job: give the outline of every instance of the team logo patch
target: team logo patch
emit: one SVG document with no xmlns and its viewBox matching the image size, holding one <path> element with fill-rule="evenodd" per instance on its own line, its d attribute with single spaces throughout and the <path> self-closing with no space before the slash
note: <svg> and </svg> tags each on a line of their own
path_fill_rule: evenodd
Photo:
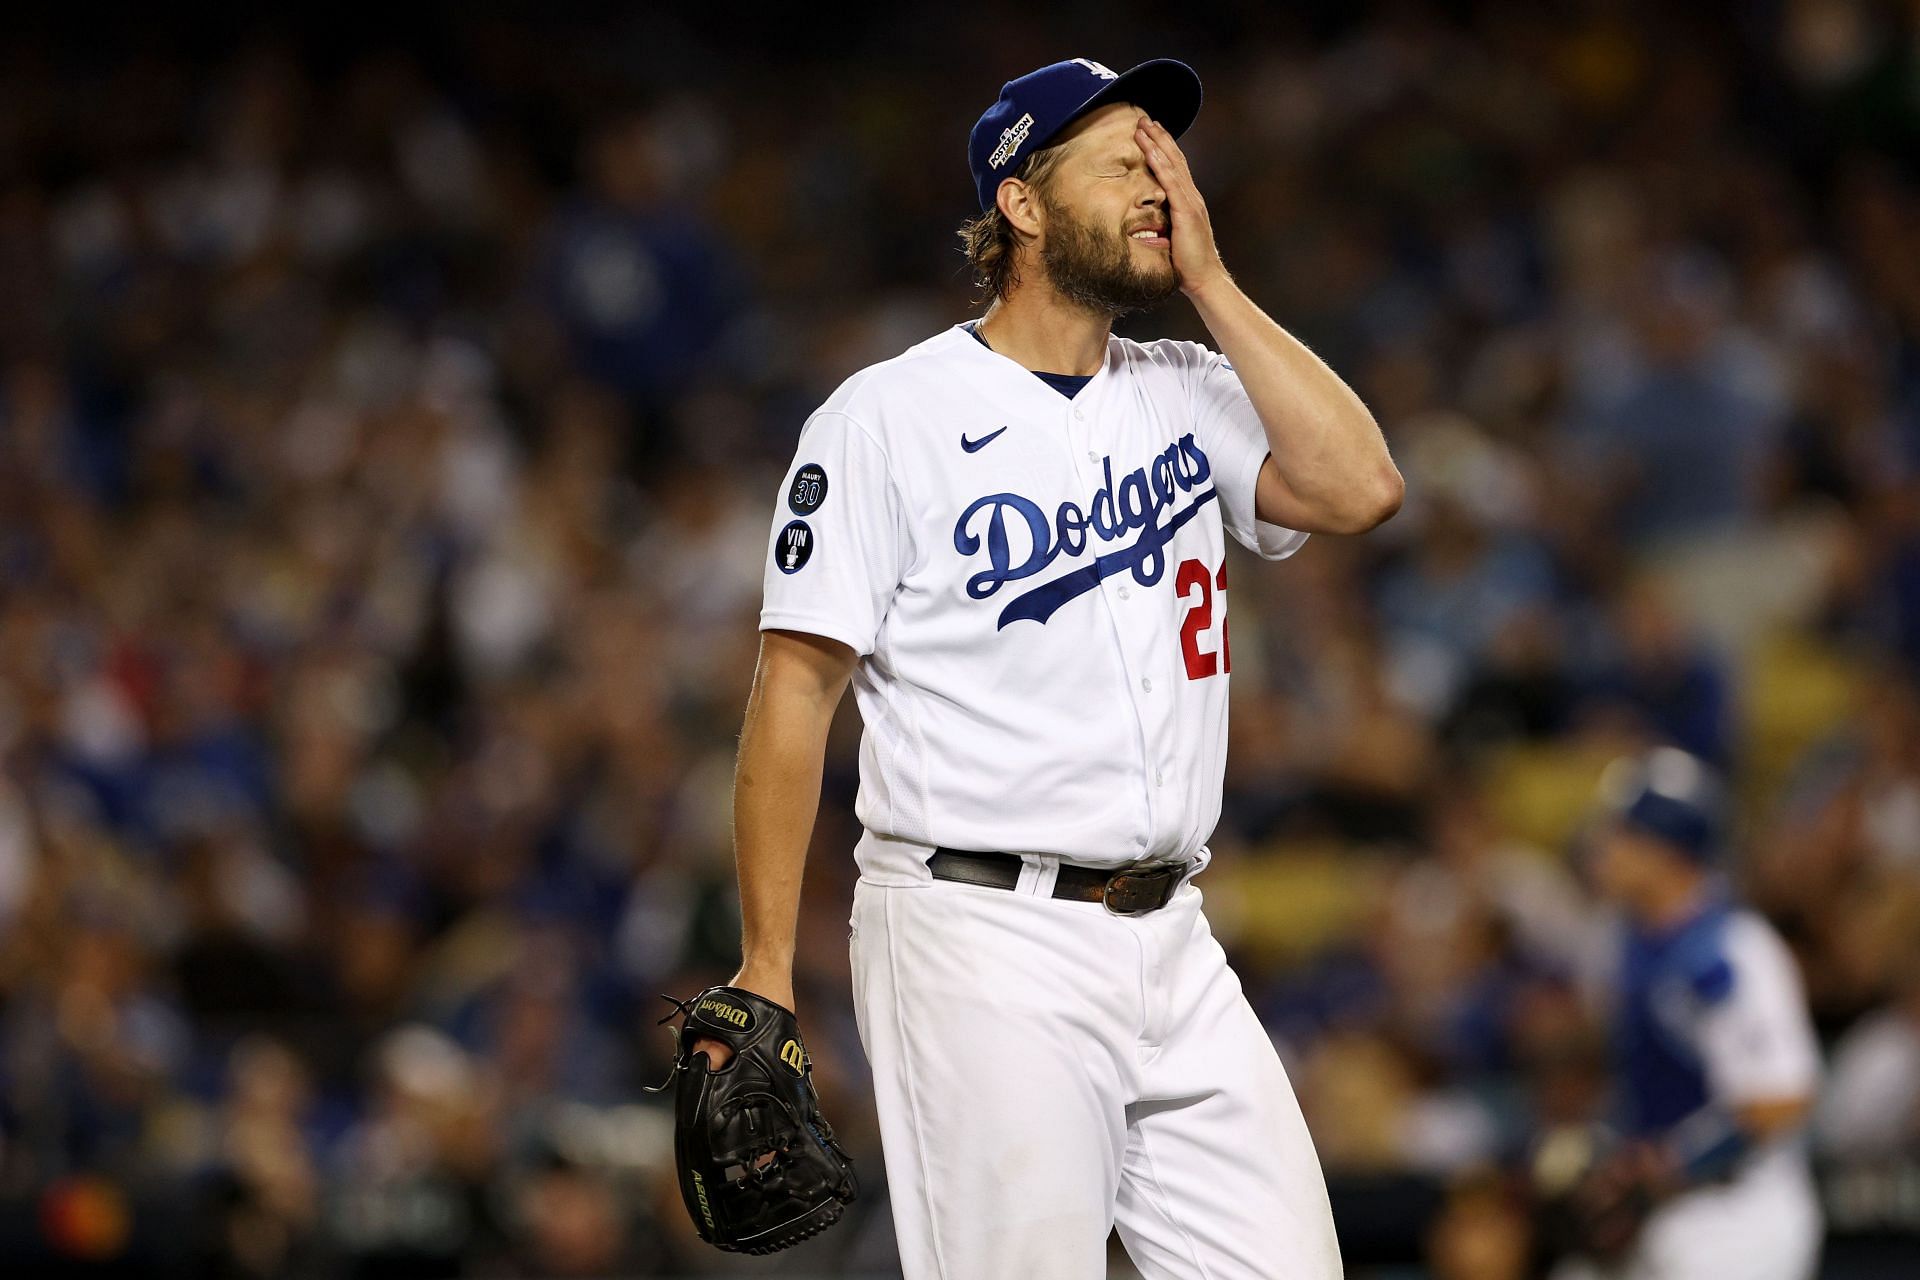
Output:
<svg viewBox="0 0 1920 1280">
<path fill-rule="evenodd" d="M 811 514 L 819 508 L 827 495 L 828 481 L 824 469 L 817 464 L 808 463 L 802 466 L 795 475 L 787 496 L 788 505 L 795 515 L 803 516 Z"/>
<path fill-rule="evenodd" d="M 815 541 L 814 532 L 804 520 L 795 520 L 788 523 L 781 531 L 775 543 L 774 554 L 777 565 L 784 574 L 796 573 L 807 564 L 813 552 Z"/>
<path fill-rule="evenodd" d="M 1015 154 L 1030 132 L 1034 122 L 1030 113 L 1025 113 L 1014 124 L 1003 131 L 998 145 L 989 157 L 990 168 L 997 169 Z"/>
</svg>

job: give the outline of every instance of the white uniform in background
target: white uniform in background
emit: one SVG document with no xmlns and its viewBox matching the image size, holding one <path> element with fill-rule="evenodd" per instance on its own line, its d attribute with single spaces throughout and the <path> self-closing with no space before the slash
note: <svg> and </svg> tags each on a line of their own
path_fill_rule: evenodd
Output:
<svg viewBox="0 0 1920 1280">
<path fill-rule="evenodd" d="M 1291 555 L 1306 535 L 1256 520 L 1254 490 L 1269 446 L 1231 365 L 1199 344 L 1109 338 L 1105 365 L 1080 387 L 1057 388 L 956 326 L 848 379 L 806 423 L 774 520 L 760 626 L 830 636 L 862 655 L 853 682 L 863 721 L 852 955 L 856 1010 L 872 1068 L 902 1262 L 909 1280 L 1091 1280 L 1105 1275 L 1105 1241 L 1115 1225 L 1145 1277 L 1324 1279 L 1341 1274 L 1323 1176 L 1284 1070 L 1209 929 L 1193 884 L 1220 810 L 1231 655 L 1226 625 L 1225 533 L 1269 560 Z M 1135 915 L 1050 896 L 1060 862 L 1100 867 L 1188 861 L 1188 875 L 1164 908 Z M 927 861 L 937 848 L 1019 854 L 1022 864 L 1013 890 L 933 879 Z"/>
</svg>

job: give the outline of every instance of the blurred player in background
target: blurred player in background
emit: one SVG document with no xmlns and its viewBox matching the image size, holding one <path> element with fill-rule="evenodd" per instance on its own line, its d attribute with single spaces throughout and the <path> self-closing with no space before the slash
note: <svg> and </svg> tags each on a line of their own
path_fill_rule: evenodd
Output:
<svg viewBox="0 0 1920 1280">
<path fill-rule="evenodd" d="M 1699 760 L 1674 748 L 1659 748 L 1640 758 L 1615 762 L 1602 783 L 1604 812 L 1594 839 L 1592 869 L 1601 892 L 1625 911 L 1612 1021 L 1625 1142 L 1599 1161 L 1570 1197 L 1572 1216 L 1584 1222 L 1584 1257 L 1561 1266 L 1555 1280 L 1622 1277 L 1626 1280 L 1804 1280 L 1815 1275 L 1822 1225 L 1802 1132 L 1820 1079 L 1819 1051 L 1795 961 L 1765 918 L 1733 901 L 1716 865 L 1723 846 L 1723 804 L 1718 784 Z"/>
</svg>

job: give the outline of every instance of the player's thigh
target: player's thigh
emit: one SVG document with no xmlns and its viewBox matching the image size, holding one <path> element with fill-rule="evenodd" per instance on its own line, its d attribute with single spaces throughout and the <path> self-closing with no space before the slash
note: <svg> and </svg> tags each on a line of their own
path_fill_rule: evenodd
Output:
<svg viewBox="0 0 1920 1280">
<path fill-rule="evenodd" d="M 1167 995 L 1191 1003 L 1193 1016 L 1152 1061 L 1146 1077 L 1156 1101 L 1135 1106 L 1123 1163 L 1116 1224 L 1145 1280 L 1267 1280 L 1335 1280 L 1342 1272 L 1324 1176 L 1291 1085 L 1266 1033 L 1246 1001 L 1201 921 L 1189 945 L 1198 948 Z"/>
<path fill-rule="evenodd" d="M 1242 1079 L 1200 1097 L 1137 1106 L 1124 1158 L 1116 1221 L 1129 1252 L 1146 1280 L 1336 1280 L 1342 1273 L 1324 1177 L 1278 1059 L 1263 1080 Z"/>
<path fill-rule="evenodd" d="M 1053 903 L 998 890 L 960 886 L 887 888 L 862 882 L 856 893 L 852 947 L 856 1011 L 872 1071 L 903 1268 L 908 1276 L 968 1280 L 1030 1275 L 1092 1280 L 1102 1275 L 1124 1134 L 1124 1095 L 1111 1044 L 1111 977 L 1092 963 L 1100 952 Z"/>
</svg>

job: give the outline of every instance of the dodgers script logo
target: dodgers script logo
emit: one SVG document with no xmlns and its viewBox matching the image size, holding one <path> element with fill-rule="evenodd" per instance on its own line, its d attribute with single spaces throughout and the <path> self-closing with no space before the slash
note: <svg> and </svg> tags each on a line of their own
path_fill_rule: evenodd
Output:
<svg viewBox="0 0 1920 1280">
<path fill-rule="evenodd" d="M 1038 504 L 1018 494 L 997 493 L 974 500 L 961 514 L 953 530 L 955 551 L 970 558 L 985 547 L 990 566 L 969 578 L 965 588 L 973 599 L 988 599 L 1004 585 L 1037 575 L 1063 554 L 1077 559 L 1087 551 L 1089 531 L 1103 543 L 1117 542 L 1138 529 L 1139 535 L 1130 546 L 1098 554 L 1092 562 L 1018 595 L 1001 610 L 996 630 L 1025 618 L 1045 625 L 1057 610 L 1112 575 L 1129 570 L 1140 585 L 1153 586 L 1166 569 L 1165 544 L 1217 494 L 1211 485 L 1195 494 L 1191 503 L 1161 522 L 1179 495 L 1191 492 L 1210 478 L 1210 463 L 1190 432 L 1143 467 L 1128 473 L 1115 485 L 1111 457 L 1103 460 L 1104 482 L 1084 510 L 1072 501 L 1062 502 L 1051 518 Z M 1009 526 L 1024 531 L 1030 550 L 1015 564 Z M 984 539 L 972 527 L 984 522 Z"/>
</svg>

